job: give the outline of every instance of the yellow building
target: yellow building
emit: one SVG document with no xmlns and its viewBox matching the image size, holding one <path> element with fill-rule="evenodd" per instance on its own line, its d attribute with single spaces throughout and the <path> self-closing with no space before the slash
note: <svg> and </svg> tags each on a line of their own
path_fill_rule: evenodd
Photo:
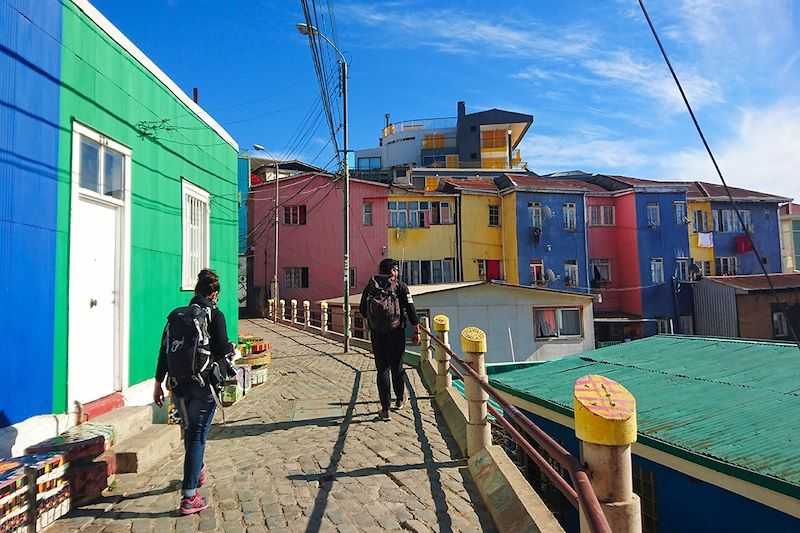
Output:
<svg viewBox="0 0 800 533">
<path fill-rule="evenodd" d="M 456 217 L 457 207 L 457 195 L 443 193 L 435 191 L 416 190 L 393 186 L 389 193 L 389 218 L 387 255 L 400 262 L 401 278 L 410 285 L 454 282 L 458 280 L 458 255 Z"/>
<path fill-rule="evenodd" d="M 714 275 L 714 255 L 712 227 L 712 210 L 710 201 L 694 200 L 687 198 L 687 225 L 689 237 L 689 252 L 694 264 L 699 268 L 699 274 L 706 275 Z"/>
</svg>

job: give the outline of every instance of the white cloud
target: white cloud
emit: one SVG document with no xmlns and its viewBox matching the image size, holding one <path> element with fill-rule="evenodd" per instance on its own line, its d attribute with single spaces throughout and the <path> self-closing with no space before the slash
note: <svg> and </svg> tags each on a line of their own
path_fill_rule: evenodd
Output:
<svg viewBox="0 0 800 533">
<path fill-rule="evenodd" d="M 522 142 L 521 151 L 523 160 L 528 162 L 531 170 L 540 173 L 579 169 L 589 172 L 611 172 L 633 167 L 640 167 L 647 162 L 647 158 L 642 151 L 644 143 L 627 139 L 615 138 L 613 133 L 603 128 L 590 127 L 570 132 L 565 135 L 541 135 L 530 132 Z"/>
<path fill-rule="evenodd" d="M 371 26 L 378 26 L 392 29 L 387 34 L 387 43 L 396 48 L 401 41 L 403 46 L 428 47 L 439 52 L 454 54 L 477 54 L 512 55 L 518 57 L 555 57 L 559 58 L 582 56 L 588 52 L 594 39 L 591 35 L 576 28 L 559 28 L 547 27 L 534 20 L 492 20 L 484 14 L 469 14 L 462 10 L 440 9 L 413 9 L 390 3 L 351 3 L 337 6 L 339 20 L 350 19 Z"/>
<path fill-rule="evenodd" d="M 653 98 L 663 103 L 668 111 L 673 113 L 686 111 L 678 89 L 667 69 L 663 64 L 634 59 L 628 51 L 617 51 L 601 59 L 584 61 L 586 68 L 597 76 L 618 85 L 632 88 L 642 95 Z M 715 82 L 705 78 L 694 72 L 689 71 L 677 73 L 691 105 L 696 109 L 711 104 L 721 103 L 723 100 L 721 87 Z"/>
<path fill-rule="evenodd" d="M 733 135 L 730 139 L 712 147 L 718 163 L 729 185 L 800 199 L 800 149 L 800 100 L 782 101 L 765 109 L 748 108 L 742 109 Z M 665 157 L 661 163 L 665 175 L 675 179 L 693 179 L 715 182 L 719 180 L 707 153 L 701 149 L 684 151 Z"/>
</svg>

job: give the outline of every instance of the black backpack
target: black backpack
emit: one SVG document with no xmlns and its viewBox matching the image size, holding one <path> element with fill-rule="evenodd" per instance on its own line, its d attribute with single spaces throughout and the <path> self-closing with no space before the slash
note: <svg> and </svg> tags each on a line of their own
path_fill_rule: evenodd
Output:
<svg viewBox="0 0 800 533">
<path fill-rule="evenodd" d="M 210 337 L 208 330 L 211 317 L 211 308 L 201 306 L 196 303 L 188 306 L 176 308 L 169 314 L 163 336 L 164 350 L 166 355 L 169 378 L 169 383 L 173 386 L 193 379 L 203 386 L 206 382 L 204 376 L 211 362 Z"/>
<path fill-rule="evenodd" d="M 367 291 L 367 314 L 366 318 L 370 329 L 380 332 L 386 332 L 397 329 L 401 326 L 402 319 L 400 305 L 397 293 L 398 284 L 396 280 L 389 280 L 389 284 L 385 287 L 380 285 L 374 277 L 370 279 Z"/>
</svg>

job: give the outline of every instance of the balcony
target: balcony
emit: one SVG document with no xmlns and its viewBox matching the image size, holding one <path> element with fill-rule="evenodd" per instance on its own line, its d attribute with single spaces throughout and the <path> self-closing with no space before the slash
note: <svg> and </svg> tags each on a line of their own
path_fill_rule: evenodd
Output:
<svg viewBox="0 0 800 533">
<path fill-rule="evenodd" d="M 393 123 L 382 129 L 382 137 L 384 138 L 392 134 L 412 131 L 427 130 L 439 130 L 452 128 L 456 128 L 457 124 L 457 117 L 441 117 L 443 118 L 421 119 L 414 119 Z"/>
</svg>

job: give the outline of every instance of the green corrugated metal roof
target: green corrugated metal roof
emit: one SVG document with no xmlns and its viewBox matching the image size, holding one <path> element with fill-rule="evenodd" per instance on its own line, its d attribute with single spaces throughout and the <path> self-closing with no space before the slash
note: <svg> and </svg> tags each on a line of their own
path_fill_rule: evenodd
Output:
<svg viewBox="0 0 800 533">
<path fill-rule="evenodd" d="M 623 384 L 637 399 L 639 442 L 720 471 L 798 498 L 800 494 L 800 355 L 796 345 L 772 342 L 681 336 L 656 336 L 501 373 L 489 375 L 490 381 L 496 388 L 561 413 L 573 416 L 572 388 L 576 379 L 588 374 L 601 374 Z"/>
</svg>

